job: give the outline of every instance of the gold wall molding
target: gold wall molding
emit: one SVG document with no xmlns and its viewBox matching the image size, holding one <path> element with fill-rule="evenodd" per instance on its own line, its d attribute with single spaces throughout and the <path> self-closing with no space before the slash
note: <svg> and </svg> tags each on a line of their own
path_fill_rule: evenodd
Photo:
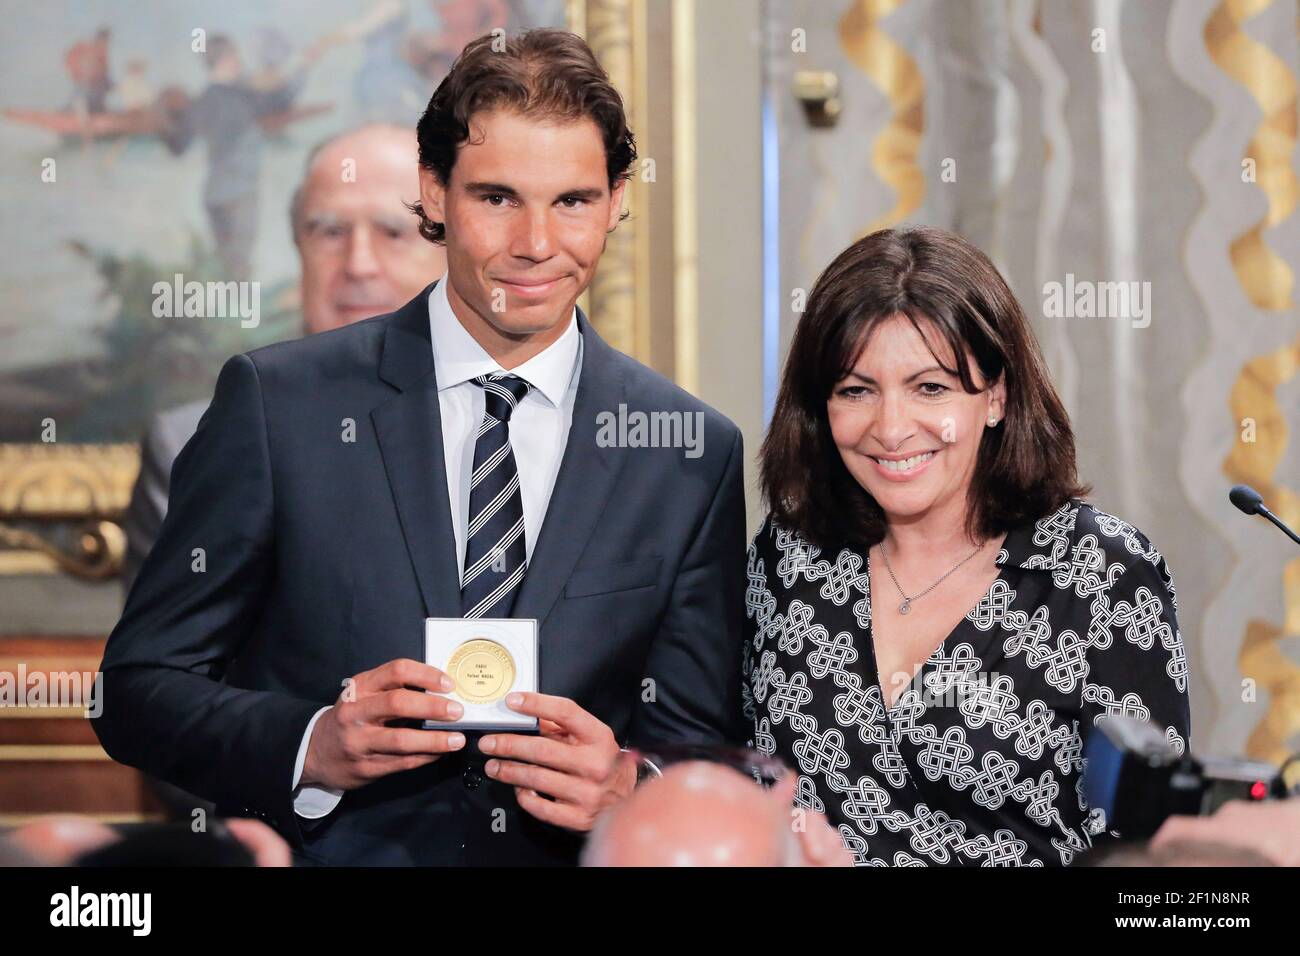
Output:
<svg viewBox="0 0 1300 956">
<path fill-rule="evenodd" d="M 650 156 L 648 131 L 647 36 L 645 0 L 569 0 L 567 7 L 568 27 L 586 40 L 622 97 L 629 126 L 636 137 L 639 158 L 625 189 L 624 207 L 630 215 L 610 234 L 596 274 L 585 295 L 585 310 L 599 333 L 611 346 L 651 365 L 651 336 L 649 294 L 650 226 L 648 184 L 641 178 L 641 163 Z"/>
<path fill-rule="evenodd" d="M 151 822 L 164 822 L 166 818 L 163 814 L 157 813 L 147 814 L 126 812 L 128 813 L 104 813 L 76 814 L 79 817 L 106 824 L 138 823 Z M 17 827 L 49 817 L 49 813 L 28 813 L 26 814 L 0 814 L 0 827 Z"/>
<path fill-rule="evenodd" d="M 139 470 L 140 454 L 135 444 L 47 444 L 0 444 L 0 575 L 68 573 L 83 578 L 106 578 L 119 573 L 125 551 L 125 536 L 119 524 Z"/>
<path fill-rule="evenodd" d="M 99 745 L 61 744 L 14 744 L 0 746 L 0 763 L 9 762 L 27 762 L 31 761 L 48 762 L 54 761 L 61 762 L 76 761 L 111 762 L 112 758 Z"/>
<path fill-rule="evenodd" d="M 646 334 L 638 332 L 637 297 L 637 253 L 640 211 L 643 207 L 643 184 L 635 168 L 624 193 L 624 206 L 630 214 L 609 236 L 599 268 L 588 289 L 588 313 L 595 328 L 610 345 L 639 359 L 637 344 Z M 569 28 L 584 38 L 623 98 L 623 107 L 634 135 L 638 129 L 637 105 L 644 97 L 637 93 L 644 65 L 637 61 L 633 26 L 633 0 L 586 0 L 586 4 L 569 4 Z M 642 154 L 646 143 L 637 138 L 637 152 Z"/>
<path fill-rule="evenodd" d="M 861 235 L 899 224 L 920 207 L 926 189 L 925 178 L 918 161 L 924 127 L 924 78 L 915 60 L 880 25 L 880 21 L 904 5 L 907 0 L 856 0 L 839 21 L 839 38 L 842 51 L 884 94 L 893 109 L 890 120 L 875 139 L 872 154 L 872 167 L 878 177 L 895 190 L 895 205 L 888 213 L 872 221 Z"/>
<path fill-rule="evenodd" d="M 1258 308 L 1271 311 L 1293 309 L 1294 274 L 1287 262 L 1264 243 L 1264 232 L 1277 226 L 1292 214 L 1300 200 L 1300 182 L 1291 163 L 1297 141 L 1297 81 L 1285 61 L 1264 44 L 1250 37 L 1241 26 L 1271 6 L 1274 0 L 1223 0 L 1206 21 L 1203 38 L 1209 55 L 1218 66 L 1247 90 L 1264 115 L 1244 154 L 1255 163 L 1255 181 L 1267 199 L 1268 209 L 1263 218 L 1229 244 L 1231 264 L 1247 297 Z"/>
<path fill-rule="evenodd" d="M 699 286 L 697 129 L 696 88 L 697 81 L 696 56 L 695 0 L 673 0 L 672 19 L 673 226 L 674 312 L 674 370 L 676 383 L 695 394 L 699 394 Z"/>
<path fill-rule="evenodd" d="M 1300 730 L 1300 668 L 1283 652 L 1282 639 L 1287 636 L 1282 629 L 1269 622 L 1256 619 L 1248 622 L 1238 657 L 1238 664 L 1242 674 L 1255 681 L 1257 693 L 1262 691 L 1268 694 L 1268 706 L 1249 734 L 1246 744 L 1246 753 L 1251 758 L 1280 765 L 1292 752 L 1289 742 Z"/>
<path fill-rule="evenodd" d="M 1255 442 L 1236 441 L 1223 464 L 1223 472 L 1233 482 L 1253 485 L 1261 494 L 1270 510 L 1290 526 L 1300 523 L 1300 494 L 1280 482 L 1277 472 L 1285 454 L 1289 426 L 1276 394 L 1279 388 L 1300 374 L 1300 341 L 1247 361 L 1232 388 L 1229 399 L 1234 428 L 1240 428 L 1244 418 L 1255 422 Z M 1237 657 L 1242 676 L 1255 680 L 1258 689 L 1268 691 L 1268 707 L 1248 737 L 1247 752 L 1251 758 L 1279 762 L 1287 756 L 1289 739 L 1300 730 L 1300 667 L 1283 651 L 1283 642 L 1300 640 L 1300 557 L 1285 563 L 1282 576 L 1283 619 L 1281 628 L 1265 620 L 1249 620 Z"/>
<path fill-rule="evenodd" d="M 0 711 L 0 719 L 39 719 L 43 720 L 56 719 L 62 720 L 67 719 L 83 720 L 87 718 L 86 708 L 73 706 L 45 707 L 13 706 L 15 707 L 1 706 Z"/>
</svg>

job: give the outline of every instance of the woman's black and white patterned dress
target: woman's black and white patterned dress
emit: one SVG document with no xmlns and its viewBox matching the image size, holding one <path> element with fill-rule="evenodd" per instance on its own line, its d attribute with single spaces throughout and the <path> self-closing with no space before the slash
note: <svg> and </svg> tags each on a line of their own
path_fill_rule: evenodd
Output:
<svg viewBox="0 0 1300 956">
<path fill-rule="evenodd" d="M 1173 583 L 1164 559 L 1137 529 L 1076 499 L 1035 523 L 1010 530 L 996 559 L 1001 572 L 985 595 L 935 651 L 891 708 L 884 705 L 870 638 L 871 616 L 867 555 L 851 548 L 827 555 L 768 518 L 749 550 L 747 605 L 749 628 L 744 650 L 744 700 L 758 751 L 781 758 L 799 773 L 796 801 L 825 813 L 861 865 L 1065 865 L 1107 828 L 1101 810 L 1086 807 L 1081 784 L 1083 734 L 1102 716 L 1121 713 L 1153 720 L 1181 751 L 1188 741 L 1187 662 L 1178 628 Z"/>
</svg>

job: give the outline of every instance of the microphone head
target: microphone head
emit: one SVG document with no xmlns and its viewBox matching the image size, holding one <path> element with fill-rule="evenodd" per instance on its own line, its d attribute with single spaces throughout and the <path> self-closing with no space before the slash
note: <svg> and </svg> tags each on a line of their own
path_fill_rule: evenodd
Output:
<svg viewBox="0 0 1300 956">
<path fill-rule="evenodd" d="M 1236 485 L 1230 490 L 1229 497 L 1232 504 L 1247 515 L 1253 515 L 1258 513 L 1263 503 L 1261 495 L 1248 485 Z"/>
</svg>

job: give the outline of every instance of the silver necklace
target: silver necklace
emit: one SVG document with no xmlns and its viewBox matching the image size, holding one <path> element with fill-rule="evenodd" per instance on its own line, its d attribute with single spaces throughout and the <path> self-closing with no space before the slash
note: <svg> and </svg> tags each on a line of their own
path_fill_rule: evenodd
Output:
<svg viewBox="0 0 1300 956">
<path fill-rule="evenodd" d="M 879 546 L 887 571 L 900 595 L 903 599 L 899 606 L 899 612 L 904 615 L 910 612 L 912 602 L 922 597 L 934 589 L 959 568 L 982 550 L 984 546 L 980 545 L 970 554 L 923 591 L 911 596 L 907 595 L 903 590 L 891 567 L 884 543 L 882 539 Z"/>
</svg>

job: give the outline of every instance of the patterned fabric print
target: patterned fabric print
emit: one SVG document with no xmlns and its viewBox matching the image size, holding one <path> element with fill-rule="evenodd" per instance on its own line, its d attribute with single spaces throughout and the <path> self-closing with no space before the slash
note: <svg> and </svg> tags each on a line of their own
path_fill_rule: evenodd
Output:
<svg viewBox="0 0 1300 956">
<path fill-rule="evenodd" d="M 1081 501 L 1072 501 L 1035 523 L 1011 530 L 997 557 L 1001 575 L 928 660 L 892 707 L 886 708 L 874 662 L 867 558 L 848 548 L 831 558 L 768 518 L 749 547 L 747 605 L 749 627 L 743 661 L 745 710 L 753 726 L 752 746 L 783 760 L 799 773 L 796 803 L 826 813 L 859 865 L 1064 865 L 1108 833 L 1103 812 L 1086 806 L 1081 787 L 1083 735 L 1106 715 L 1126 714 L 1157 722 L 1181 753 L 1190 731 L 1186 657 L 1178 629 L 1173 581 L 1164 559 L 1136 528 Z"/>
</svg>

